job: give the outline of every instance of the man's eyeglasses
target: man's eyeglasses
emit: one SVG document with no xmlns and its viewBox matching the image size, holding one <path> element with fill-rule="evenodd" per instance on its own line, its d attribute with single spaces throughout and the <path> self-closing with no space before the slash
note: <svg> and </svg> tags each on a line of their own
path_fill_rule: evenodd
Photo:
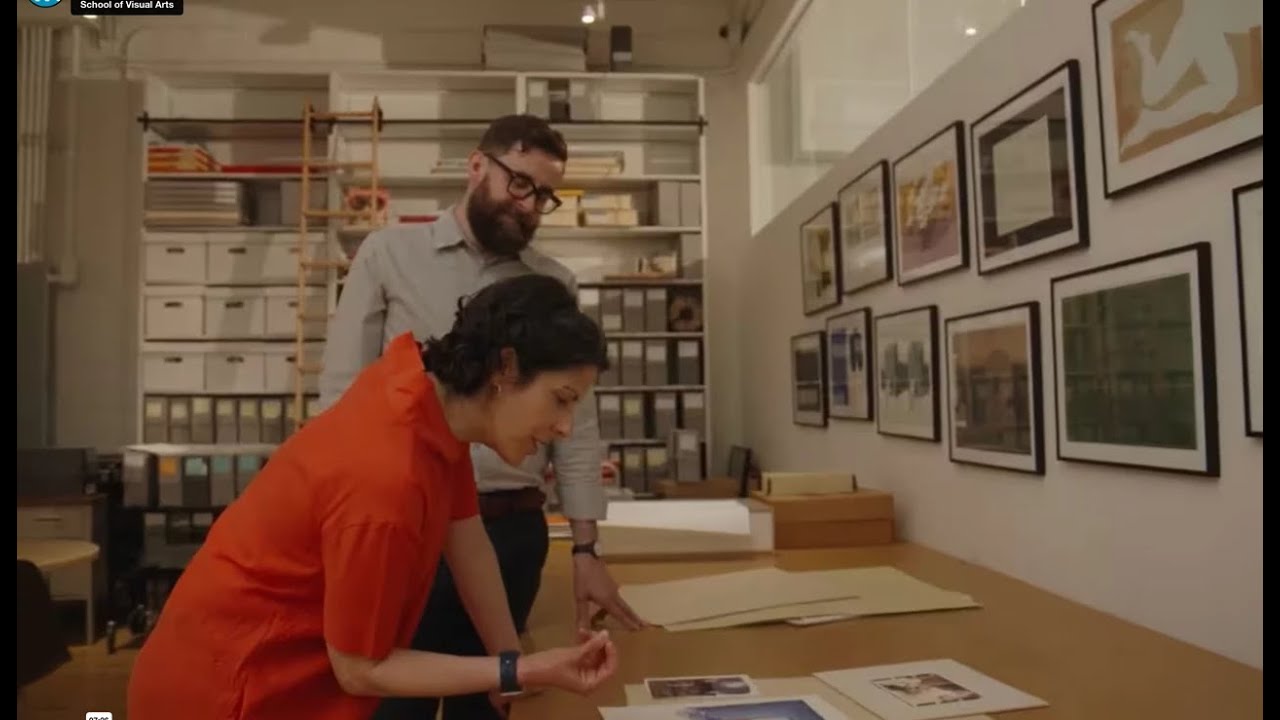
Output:
<svg viewBox="0 0 1280 720">
<path fill-rule="evenodd" d="M 491 154 L 485 152 L 485 157 L 505 171 L 509 178 L 507 189 L 510 195 L 520 201 L 536 195 L 535 206 L 539 213 L 546 214 L 553 212 L 561 206 L 562 202 L 553 191 L 545 187 L 539 188 L 533 178 L 526 174 L 515 170 L 504 163 Z"/>
</svg>

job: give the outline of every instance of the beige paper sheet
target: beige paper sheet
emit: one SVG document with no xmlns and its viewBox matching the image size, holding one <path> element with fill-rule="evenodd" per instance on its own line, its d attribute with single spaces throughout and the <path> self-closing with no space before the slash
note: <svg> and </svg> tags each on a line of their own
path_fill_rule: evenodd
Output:
<svg viewBox="0 0 1280 720">
<path fill-rule="evenodd" d="M 849 720 L 879 720 L 881 719 L 825 683 L 812 676 L 803 676 L 788 678 L 751 678 L 760 691 L 760 697 L 783 697 L 817 695 L 845 714 Z M 693 700 L 701 702 L 707 699 L 674 698 L 658 700 L 651 700 L 643 684 L 629 684 L 624 687 L 627 705 L 664 704 L 686 704 Z M 956 719 L 959 720 L 994 720 L 986 714 Z"/>
<path fill-rule="evenodd" d="M 772 567 L 664 582 L 623 586 L 620 590 L 622 598 L 642 617 L 652 624 L 665 625 L 733 613 L 792 604 L 851 597 L 857 594 L 838 576 L 842 571 L 828 571 L 808 573 L 789 573 Z"/>
<path fill-rule="evenodd" d="M 797 618 L 831 615 L 864 616 L 925 612 L 980 607 L 971 596 L 961 593 L 938 590 L 879 595 L 790 605 L 736 613 L 686 622 L 663 625 L 668 631 L 675 632 L 711 629 L 774 622 Z"/>
</svg>

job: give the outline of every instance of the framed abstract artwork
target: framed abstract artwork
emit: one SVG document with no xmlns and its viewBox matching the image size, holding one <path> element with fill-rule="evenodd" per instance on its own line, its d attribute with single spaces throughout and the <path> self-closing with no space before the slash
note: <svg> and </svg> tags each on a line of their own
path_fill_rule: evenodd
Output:
<svg viewBox="0 0 1280 720">
<path fill-rule="evenodd" d="M 894 194 L 895 242 L 893 252 L 897 267 L 898 284 L 902 285 L 968 265 L 968 215 L 963 124 L 957 121 L 895 161 L 893 169 Z"/>
<path fill-rule="evenodd" d="M 1218 477 L 1220 467 L 1211 259 L 1210 244 L 1198 243 L 1056 278 L 1051 281 L 1058 439 L 1058 458 Z"/>
<path fill-rule="evenodd" d="M 931 305 L 876 317 L 874 324 L 874 341 L 876 364 L 876 408 L 877 430 L 882 434 L 940 442 L 938 350 L 937 346 L 938 322 L 937 305 Z"/>
<path fill-rule="evenodd" d="M 1103 153 L 1104 189 L 1106 198 L 1260 140 L 1263 134 L 1263 0 L 1099 0 L 1093 4 L 1093 29 Z"/>
<path fill-rule="evenodd" d="M 840 247 L 837 241 L 838 225 L 837 206 L 831 202 L 801 226 L 801 260 L 803 307 L 804 314 L 811 315 L 839 304 L 841 299 L 840 276 Z"/>
<path fill-rule="evenodd" d="M 827 381 L 828 413 L 831 418 L 863 420 L 871 420 L 873 411 L 872 380 L 871 316 L 869 308 L 860 308 L 829 317 L 826 322 L 827 361 L 828 375 Z"/>
<path fill-rule="evenodd" d="M 1089 245 L 1084 139 L 1080 106 L 1079 62 L 1071 59 L 971 125 L 976 214 L 975 219 L 975 249 L 978 273 L 984 274 L 1059 252 Z"/>
<path fill-rule="evenodd" d="M 825 384 L 826 340 L 823 330 L 796 335 L 791 338 L 793 417 L 794 424 L 824 428 L 827 424 L 827 414 Z"/>
<path fill-rule="evenodd" d="M 1264 282 L 1263 259 L 1263 189 L 1262 180 L 1234 189 L 1233 201 L 1238 280 L 1243 366 L 1246 432 L 1250 436 L 1263 437 L 1263 286 Z"/>
<path fill-rule="evenodd" d="M 841 239 L 842 271 L 842 292 L 849 294 L 892 279 L 891 250 L 891 203 L 889 197 L 889 163 L 882 160 L 840 190 L 837 199 Z"/>
<path fill-rule="evenodd" d="M 1044 471 L 1043 401 L 1041 364 L 1039 302 L 1031 302 L 947 319 L 945 325 L 945 340 L 947 364 L 947 403 L 949 419 L 949 452 L 952 461 L 1001 468 L 1042 475 Z"/>
</svg>

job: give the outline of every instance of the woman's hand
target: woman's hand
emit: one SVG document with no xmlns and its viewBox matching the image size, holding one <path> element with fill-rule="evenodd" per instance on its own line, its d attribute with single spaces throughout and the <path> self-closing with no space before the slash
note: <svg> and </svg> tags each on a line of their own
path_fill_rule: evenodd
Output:
<svg viewBox="0 0 1280 720">
<path fill-rule="evenodd" d="M 617 671 L 617 651 L 606 631 L 590 633 L 579 631 L 580 643 L 576 646 L 551 649 L 526 656 L 519 661 L 520 683 L 525 686 L 553 686 L 581 694 L 589 694 Z"/>
</svg>

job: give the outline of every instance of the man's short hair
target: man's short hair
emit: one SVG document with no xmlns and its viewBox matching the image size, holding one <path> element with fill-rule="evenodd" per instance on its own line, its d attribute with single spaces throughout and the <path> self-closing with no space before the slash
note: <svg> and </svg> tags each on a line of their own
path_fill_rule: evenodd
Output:
<svg viewBox="0 0 1280 720">
<path fill-rule="evenodd" d="M 495 119 L 487 129 L 479 144 L 479 150 L 500 156 L 518 145 L 524 151 L 536 149 L 546 153 L 563 162 L 567 162 L 568 156 L 567 145 L 561 133 L 552 128 L 544 119 L 528 114 L 512 114 Z"/>
</svg>

